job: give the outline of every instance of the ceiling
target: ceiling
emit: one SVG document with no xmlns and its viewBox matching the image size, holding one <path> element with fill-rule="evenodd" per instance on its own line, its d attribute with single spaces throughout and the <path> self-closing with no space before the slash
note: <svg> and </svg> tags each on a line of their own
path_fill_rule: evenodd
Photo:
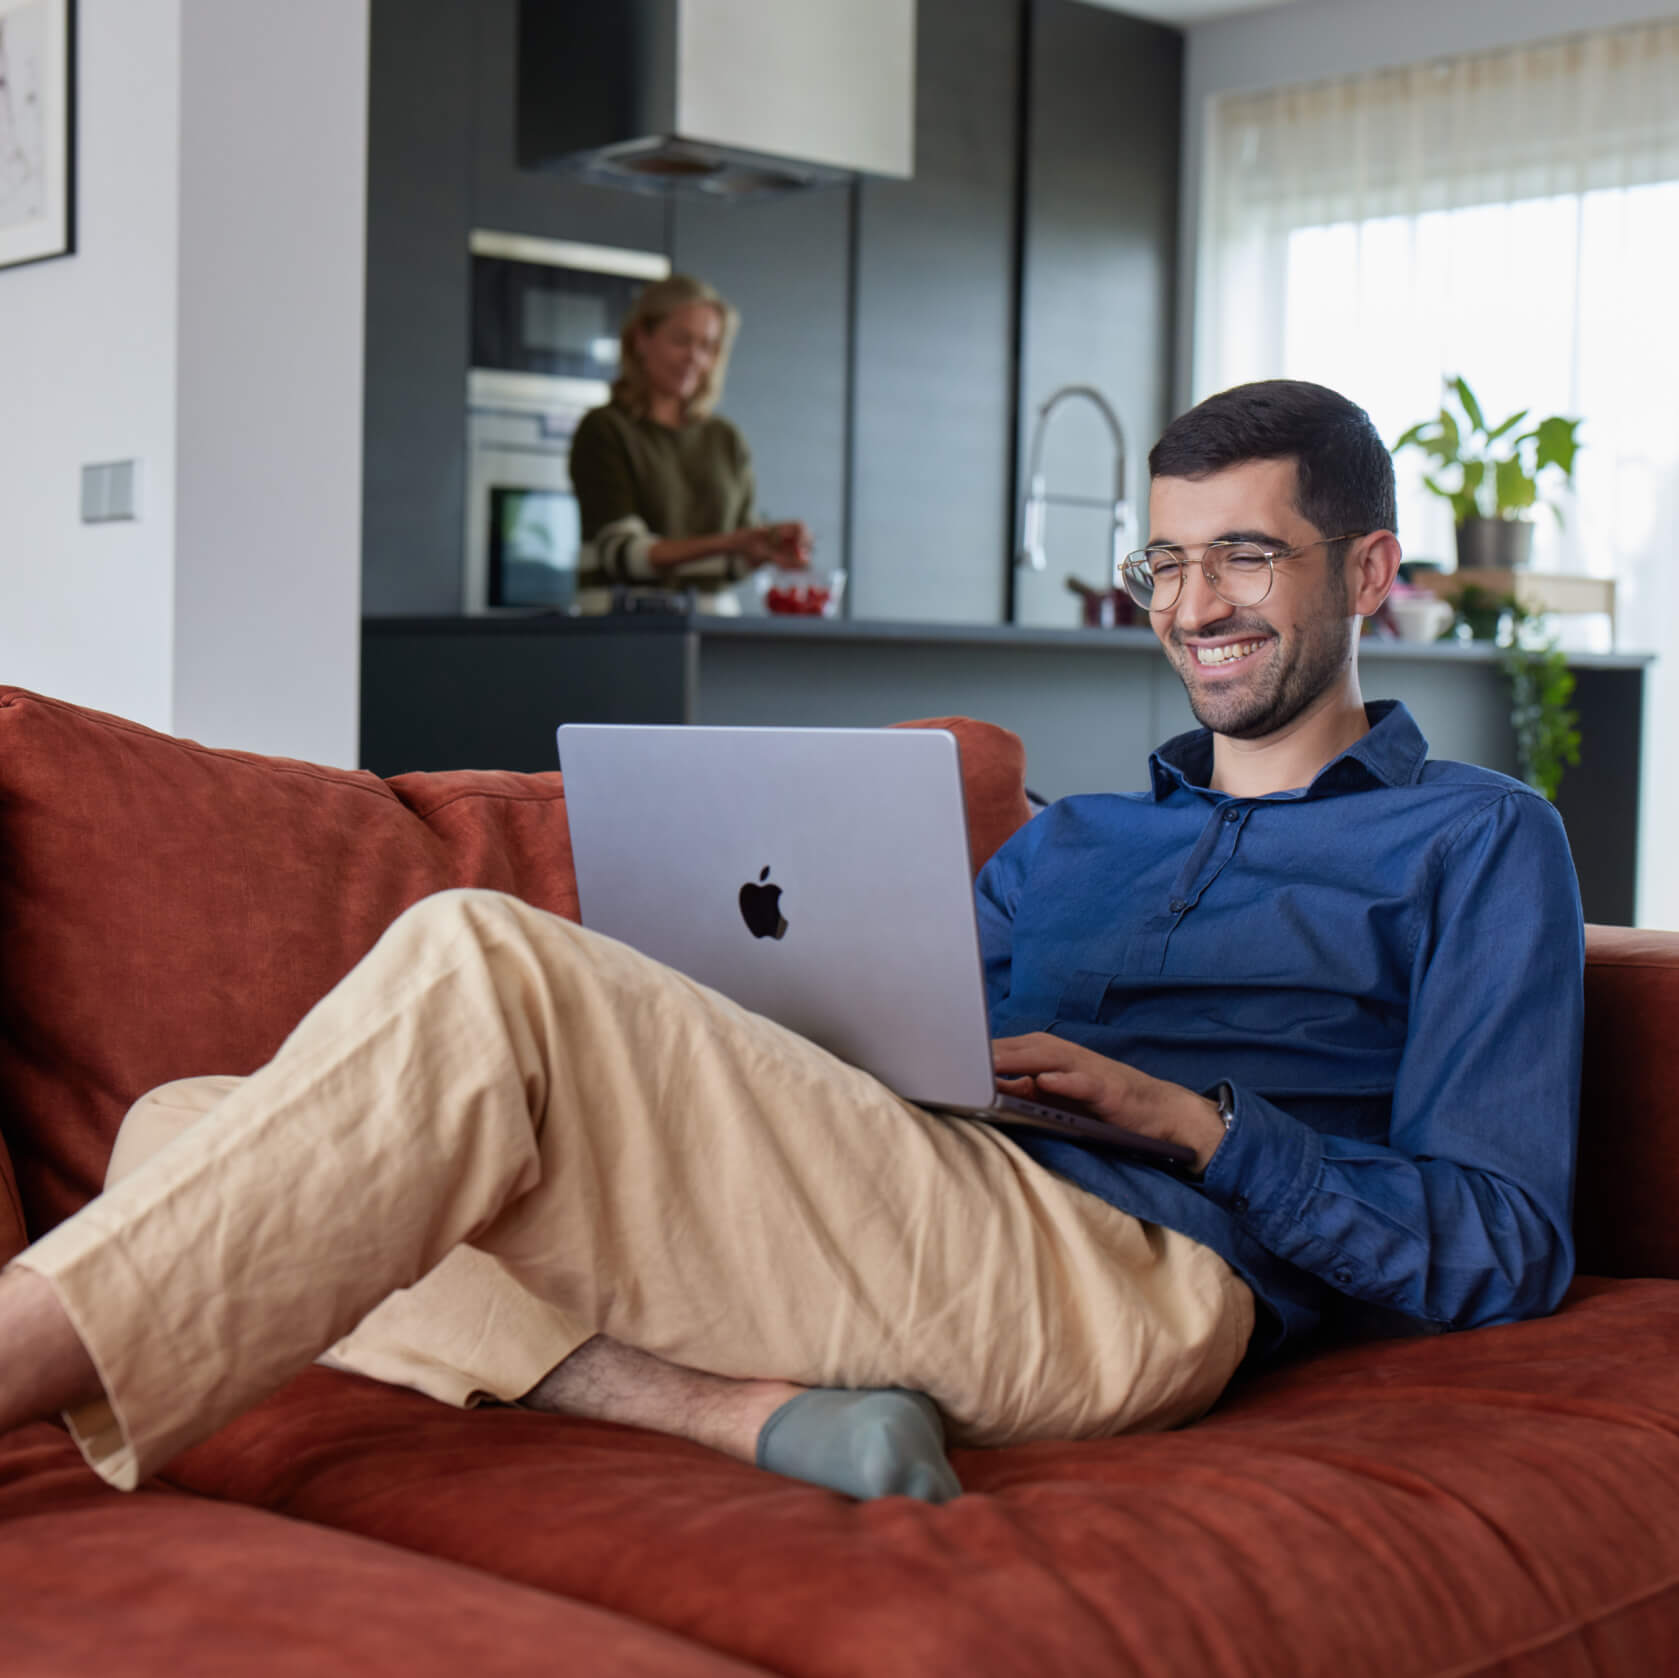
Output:
<svg viewBox="0 0 1679 1678">
<path fill-rule="evenodd" d="M 1296 0 L 1087 0 L 1091 3 L 1180 27 L 1185 27 L 1242 12 L 1273 8 Z"/>
</svg>

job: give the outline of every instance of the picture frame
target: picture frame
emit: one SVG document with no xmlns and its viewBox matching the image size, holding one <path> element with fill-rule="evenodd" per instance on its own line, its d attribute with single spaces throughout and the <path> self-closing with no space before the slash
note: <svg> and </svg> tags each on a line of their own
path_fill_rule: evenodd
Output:
<svg viewBox="0 0 1679 1678">
<path fill-rule="evenodd" d="M 0 269 L 68 255 L 75 249 L 75 0 L 0 0 Z"/>
</svg>

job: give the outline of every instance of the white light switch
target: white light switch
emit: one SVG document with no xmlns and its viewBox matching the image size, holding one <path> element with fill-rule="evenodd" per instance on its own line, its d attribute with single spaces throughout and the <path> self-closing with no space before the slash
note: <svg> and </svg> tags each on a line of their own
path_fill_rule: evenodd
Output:
<svg viewBox="0 0 1679 1678">
<path fill-rule="evenodd" d="M 93 523 L 138 519 L 139 461 L 130 460 L 84 465 L 81 470 L 81 518 L 83 523 Z"/>
</svg>

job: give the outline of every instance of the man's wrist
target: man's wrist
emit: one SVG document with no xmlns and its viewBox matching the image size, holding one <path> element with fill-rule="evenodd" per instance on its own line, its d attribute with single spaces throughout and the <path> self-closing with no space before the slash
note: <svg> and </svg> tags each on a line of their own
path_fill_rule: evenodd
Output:
<svg viewBox="0 0 1679 1678">
<path fill-rule="evenodd" d="M 1184 1088 L 1183 1116 L 1174 1128 L 1173 1140 L 1180 1141 L 1194 1150 L 1196 1158 L 1192 1171 L 1197 1178 L 1204 1173 L 1225 1137 L 1228 1128 L 1215 1095 L 1198 1093 Z"/>
<path fill-rule="evenodd" d="M 1233 1087 L 1227 1082 L 1220 1082 L 1201 1094 L 1201 1100 L 1210 1106 L 1218 1118 L 1219 1130 L 1206 1156 L 1198 1164 L 1197 1175 L 1202 1177 L 1210 1166 L 1219 1149 L 1223 1144 L 1235 1120 L 1235 1099 Z"/>
</svg>

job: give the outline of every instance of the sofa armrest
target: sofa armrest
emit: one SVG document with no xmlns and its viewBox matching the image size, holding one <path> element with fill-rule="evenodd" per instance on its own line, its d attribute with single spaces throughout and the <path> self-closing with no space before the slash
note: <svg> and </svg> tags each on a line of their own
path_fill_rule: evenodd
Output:
<svg viewBox="0 0 1679 1678">
<path fill-rule="evenodd" d="M 1574 1217 L 1580 1271 L 1591 1275 L 1679 1277 L 1679 1106 L 1675 1103 L 1679 1064 L 1679 934 L 1588 925 L 1579 1172 Z"/>
<path fill-rule="evenodd" d="M 0 1137 L 0 1265 L 4 1265 L 29 1243 L 17 1181 L 11 1158 L 4 1141 Z"/>
</svg>

